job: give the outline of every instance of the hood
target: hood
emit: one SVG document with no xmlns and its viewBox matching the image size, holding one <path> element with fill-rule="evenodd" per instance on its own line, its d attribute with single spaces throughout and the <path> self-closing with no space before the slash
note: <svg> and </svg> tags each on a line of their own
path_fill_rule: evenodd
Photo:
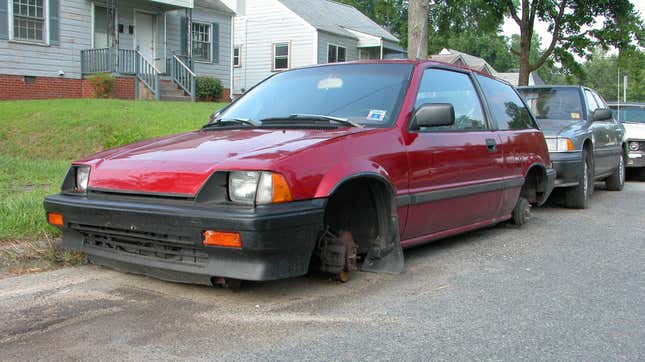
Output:
<svg viewBox="0 0 645 362">
<path fill-rule="evenodd" d="M 267 170 L 272 162 L 304 149 L 337 137 L 364 131 L 362 128 L 329 130 L 299 129 L 284 130 L 248 129 L 199 131 L 191 132 L 130 145 L 102 152 L 79 161 L 75 164 L 87 164 L 91 165 L 89 188 L 105 190 L 190 196 L 195 196 L 203 184 L 215 170 L 248 169 Z"/>
<path fill-rule="evenodd" d="M 538 123 L 542 131 L 546 137 L 551 137 L 571 135 L 577 133 L 580 129 L 584 127 L 585 123 L 584 121 L 561 120 L 547 119 L 538 119 Z"/>
<path fill-rule="evenodd" d="M 625 129 L 625 140 L 629 140 L 633 139 L 638 140 L 645 140 L 645 123 L 632 123 L 624 122 L 623 125 Z"/>
</svg>

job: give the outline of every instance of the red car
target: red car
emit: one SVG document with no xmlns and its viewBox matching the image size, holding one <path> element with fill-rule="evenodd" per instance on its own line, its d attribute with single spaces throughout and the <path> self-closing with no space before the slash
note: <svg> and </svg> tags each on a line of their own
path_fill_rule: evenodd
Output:
<svg viewBox="0 0 645 362">
<path fill-rule="evenodd" d="M 353 269 L 398 272 L 404 270 L 402 249 L 511 219 L 518 224 L 524 223 L 532 205 L 538 205 L 546 200 L 553 188 L 555 173 L 551 167 L 545 140 L 522 99 L 512 86 L 474 71 L 423 61 L 375 61 L 316 66 L 278 73 L 262 82 L 220 112 L 203 129 L 115 148 L 74 162 L 64 180 L 61 193 L 44 199 L 48 221 L 62 229 L 64 247 L 85 252 L 96 264 L 173 281 L 210 284 L 241 280 L 270 280 L 304 275 L 312 266 L 344 281 Z"/>
</svg>

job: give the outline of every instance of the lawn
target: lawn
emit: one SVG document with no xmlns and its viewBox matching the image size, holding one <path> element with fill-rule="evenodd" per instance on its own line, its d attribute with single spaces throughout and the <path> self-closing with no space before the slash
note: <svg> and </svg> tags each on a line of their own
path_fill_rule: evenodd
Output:
<svg viewBox="0 0 645 362">
<path fill-rule="evenodd" d="M 44 196 L 58 192 L 62 180 L 72 160 L 112 147 L 154 137 L 197 129 L 207 121 L 210 113 L 224 105 L 215 103 L 190 103 L 81 99 L 30 101 L 0 101 L 0 245 L 12 240 L 27 241 L 55 237 L 59 232 L 46 224 L 42 203 Z"/>
</svg>

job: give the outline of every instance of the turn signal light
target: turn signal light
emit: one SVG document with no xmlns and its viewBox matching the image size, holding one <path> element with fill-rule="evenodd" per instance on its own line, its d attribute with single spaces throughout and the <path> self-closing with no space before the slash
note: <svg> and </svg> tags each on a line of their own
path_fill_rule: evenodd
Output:
<svg viewBox="0 0 645 362">
<path fill-rule="evenodd" d="M 218 231 L 208 230 L 203 232 L 203 245 L 208 246 L 213 246 L 231 248 L 241 248 L 242 246 L 241 237 L 239 233 L 235 232 L 226 232 Z"/>
<path fill-rule="evenodd" d="M 60 227 L 64 227 L 64 220 L 62 214 L 58 213 L 53 213 L 49 212 L 51 213 L 47 213 L 48 222 L 52 225 Z"/>
<path fill-rule="evenodd" d="M 272 202 L 277 203 L 288 202 L 293 200 L 289 187 L 284 177 L 280 174 L 272 173 Z"/>
<path fill-rule="evenodd" d="M 567 138 L 566 141 L 567 147 L 567 151 L 574 151 L 575 149 L 574 145 L 572 140 Z"/>
</svg>

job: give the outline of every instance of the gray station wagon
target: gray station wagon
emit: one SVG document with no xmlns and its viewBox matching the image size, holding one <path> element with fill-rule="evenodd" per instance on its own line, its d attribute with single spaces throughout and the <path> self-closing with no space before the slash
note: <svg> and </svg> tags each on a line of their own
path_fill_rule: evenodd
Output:
<svg viewBox="0 0 645 362">
<path fill-rule="evenodd" d="M 553 166 L 557 171 L 556 187 L 564 188 L 564 202 L 566 207 L 575 208 L 587 208 L 589 196 L 593 193 L 595 181 L 605 181 L 608 190 L 619 191 L 623 189 L 625 177 L 625 162 L 626 146 L 623 140 L 624 126 L 615 120 L 605 100 L 595 90 L 581 86 L 540 86 L 538 87 L 518 87 L 536 117 L 546 139 Z"/>
<path fill-rule="evenodd" d="M 615 118 L 625 127 L 625 135 L 624 139 L 628 149 L 627 153 L 626 166 L 632 170 L 635 177 L 640 181 L 645 181 L 645 103 L 609 103 Z"/>
</svg>

